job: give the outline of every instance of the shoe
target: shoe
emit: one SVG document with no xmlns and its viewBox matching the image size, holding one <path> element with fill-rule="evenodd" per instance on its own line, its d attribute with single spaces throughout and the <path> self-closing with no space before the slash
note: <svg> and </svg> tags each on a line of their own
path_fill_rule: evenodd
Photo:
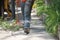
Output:
<svg viewBox="0 0 60 40">
<path fill-rule="evenodd" d="M 27 34 L 29 34 L 30 30 L 30 28 L 24 28 L 24 32 Z"/>
</svg>

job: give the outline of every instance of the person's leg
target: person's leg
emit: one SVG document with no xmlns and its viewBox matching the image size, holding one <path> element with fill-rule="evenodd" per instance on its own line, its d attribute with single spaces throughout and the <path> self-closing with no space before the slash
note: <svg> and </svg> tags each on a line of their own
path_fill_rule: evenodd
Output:
<svg viewBox="0 0 60 40">
<path fill-rule="evenodd" d="M 25 19 L 24 17 L 25 21 L 24 19 L 24 29 L 27 29 L 24 31 L 28 31 L 26 30 L 30 28 L 30 24 L 31 16 L 31 12 L 32 6 L 34 2 L 34 0 L 27 0 L 25 4 L 24 15 Z"/>
<path fill-rule="evenodd" d="M 0 18 L 2 15 L 1 9 L 2 7 L 2 0 L 0 0 Z"/>
<path fill-rule="evenodd" d="M 23 17 L 23 22 L 24 20 L 24 12 L 25 2 L 21 2 L 21 9 Z"/>
<path fill-rule="evenodd" d="M 4 0 L 0 0 L 0 16 L 2 16 L 2 11 L 3 13 L 2 9 L 3 9 Z"/>
<path fill-rule="evenodd" d="M 24 18 L 25 16 L 24 20 L 25 18 L 24 28 L 30 28 L 30 24 L 31 16 L 31 12 L 32 6 L 34 2 L 34 0 L 27 0 L 25 4 L 24 15 L 25 13 Z"/>
<path fill-rule="evenodd" d="M 11 6 L 12 15 L 12 19 L 15 19 L 15 0 L 11 0 L 11 4 L 12 8 Z"/>
<path fill-rule="evenodd" d="M 1 0 L 1 8 L 2 18 L 4 21 L 4 0 Z"/>
</svg>

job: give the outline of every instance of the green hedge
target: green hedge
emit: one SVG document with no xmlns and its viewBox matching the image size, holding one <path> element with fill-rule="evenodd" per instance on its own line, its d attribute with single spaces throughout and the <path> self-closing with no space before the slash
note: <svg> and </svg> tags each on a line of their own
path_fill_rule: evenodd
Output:
<svg viewBox="0 0 60 40">
<path fill-rule="evenodd" d="M 59 13 L 60 9 L 60 5 L 59 7 L 60 1 L 60 0 L 50 0 L 50 4 L 46 6 L 43 0 L 38 0 L 36 1 L 37 7 L 37 15 L 40 16 L 42 12 L 43 13 L 44 13 L 48 15 L 45 20 L 45 25 L 46 31 L 55 35 L 57 35 L 58 23 L 60 20 L 59 21 L 60 17 L 60 13 L 59 15 L 60 11 Z M 41 2 L 41 3 L 40 4 L 40 2 Z"/>
</svg>

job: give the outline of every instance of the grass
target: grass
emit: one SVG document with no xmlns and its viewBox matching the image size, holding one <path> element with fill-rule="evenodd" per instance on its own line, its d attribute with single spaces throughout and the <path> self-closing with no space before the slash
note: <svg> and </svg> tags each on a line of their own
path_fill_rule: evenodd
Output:
<svg viewBox="0 0 60 40">
<path fill-rule="evenodd" d="M 6 30 L 17 31 L 23 26 L 19 24 L 19 25 L 15 23 L 16 21 L 15 19 L 13 22 L 5 21 L 0 19 L 0 26 L 4 29 L 2 30 Z"/>
</svg>

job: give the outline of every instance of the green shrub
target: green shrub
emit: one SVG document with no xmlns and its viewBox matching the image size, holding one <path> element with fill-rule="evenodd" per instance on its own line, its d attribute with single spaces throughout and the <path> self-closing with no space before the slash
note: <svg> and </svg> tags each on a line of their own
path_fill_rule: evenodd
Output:
<svg viewBox="0 0 60 40">
<path fill-rule="evenodd" d="M 50 0 L 50 4 L 46 5 L 45 6 L 44 0 L 38 0 L 36 1 L 37 7 L 37 15 L 39 16 L 43 13 L 47 14 L 48 15 L 45 20 L 45 25 L 46 31 L 55 35 L 57 35 L 58 22 L 60 21 L 59 18 L 60 20 L 60 7 L 59 3 L 60 5 L 60 0 Z"/>
<path fill-rule="evenodd" d="M 0 25 L 4 30 L 18 31 L 22 26 L 16 25 L 16 24 L 14 24 L 15 22 L 14 20 L 12 23 L 9 23 L 8 21 L 0 21 L 1 24 Z M 14 25 L 13 24 L 14 24 Z"/>
</svg>

